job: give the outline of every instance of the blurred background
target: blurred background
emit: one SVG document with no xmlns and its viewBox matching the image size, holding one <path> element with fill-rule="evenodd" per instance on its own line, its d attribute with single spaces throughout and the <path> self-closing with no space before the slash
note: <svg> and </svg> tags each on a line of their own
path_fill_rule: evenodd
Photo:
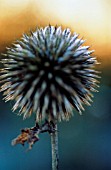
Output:
<svg viewBox="0 0 111 170">
<path fill-rule="evenodd" d="M 60 170 L 111 170 L 111 1 L 109 0 L 44 0 L 0 0 L 0 53 L 4 53 L 7 46 L 10 47 L 13 42 L 21 37 L 23 33 L 27 33 L 31 30 L 35 31 L 37 27 L 49 25 L 61 25 L 63 28 L 68 27 L 72 30 L 80 34 L 80 36 L 87 40 L 85 44 L 91 46 L 91 49 L 95 49 L 95 55 L 101 64 L 97 66 L 97 70 L 102 71 L 99 93 L 95 94 L 94 101 L 91 107 L 86 107 L 86 110 L 81 117 L 75 110 L 74 112 L 74 117 L 68 122 L 63 122 L 59 124 L 59 141 L 60 163 Z M 51 159 L 50 138 L 48 134 L 44 134 L 40 136 L 40 141 L 36 143 L 31 151 L 26 152 L 27 146 L 23 147 L 19 145 L 14 147 L 11 146 L 11 140 L 17 136 L 20 132 L 20 129 L 26 127 L 30 127 L 34 125 L 34 117 L 23 121 L 22 118 L 11 112 L 12 103 L 5 103 L 2 100 L 2 94 L 0 94 L 0 170 L 51 170 Z"/>
</svg>

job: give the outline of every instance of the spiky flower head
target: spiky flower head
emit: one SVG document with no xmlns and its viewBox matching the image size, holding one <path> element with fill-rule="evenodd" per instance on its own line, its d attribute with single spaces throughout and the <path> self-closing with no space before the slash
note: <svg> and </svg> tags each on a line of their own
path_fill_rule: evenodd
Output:
<svg viewBox="0 0 111 170">
<path fill-rule="evenodd" d="M 29 35 L 24 34 L 22 39 L 14 44 L 12 48 L 8 48 L 7 52 L 2 60 L 4 67 L 1 71 L 1 75 L 0 79 L 3 84 L 1 87 L 1 91 L 4 91 L 5 101 L 14 100 L 16 101 L 13 107 L 13 112 L 20 107 L 19 114 L 23 114 L 24 118 L 29 117 L 32 113 L 36 113 L 36 117 L 37 121 L 40 121 L 46 119 L 54 121 L 57 120 L 68 120 L 73 113 L 73 108 L 75 108 L 80 114 L 83 109 L 83 104 L 89 105 L 92 96 L 91 92 L 96 92 L 95 88 L 98 82 L 96 78 L 98 78 L 97 73 L 94 69 L 94 67 L 97 62 L 95 57 L 91 56 L 93 51 L 89 51 L 89 46 L 82 46 L 84 40 L 80 39 L 76 33 L 72 34 L 69 28 L 62 31 L 61 27 L 47 26 L 48 27 L 38 29 L 33 34 L 33 32 Z"/>
</svg>

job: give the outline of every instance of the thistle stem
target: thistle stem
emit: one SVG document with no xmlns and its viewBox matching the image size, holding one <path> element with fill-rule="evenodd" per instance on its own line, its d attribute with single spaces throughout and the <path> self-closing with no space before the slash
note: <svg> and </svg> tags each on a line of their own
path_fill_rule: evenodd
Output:
<svg viewBox="0 0 111 170">
<path fill-rule="evenodd" d="M 52 170 L 58 170 L 59 157 L 58 150 L 58 134 L 57 127 L 57 123 L 55 123 L 55 129 L 56 129 L 54 133 L 51 133 L 51 140 L 52 154 Z"/>
</svg>

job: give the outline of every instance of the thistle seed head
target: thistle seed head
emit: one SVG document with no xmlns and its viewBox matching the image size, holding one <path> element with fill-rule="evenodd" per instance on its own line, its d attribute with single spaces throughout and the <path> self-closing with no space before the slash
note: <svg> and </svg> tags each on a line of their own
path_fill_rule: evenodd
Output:
<svg viewBox="0 0 111 170">
<path fill-rule="evenodd" d="M 92 94 L 92 92 L 96 92 L 95 88 L 96 88 L 98 83 L 97 78 L 100 78 L 97 74 L 98 72 L 94 70 L 94 67 L 97 62 L 96 58 L 91 55 L 93 51 L 89 51 L 89 46 L 82 46 L 85 40 L 78 38 L 78 34 L 74 33 L 73 35 L 69 29 L 62 30 L 61 27 L 47 26 L 48 27 L 38 29 L 33 34 L 33 32 L 29 35 L 24 34 L 21 40 L 15 43 L 12 48 L 8 48 L 7 52 L 2 60 L 4 67 L 1 71 L 0 79 L 2 84 L 1 89 L 5 93 L 3 93 L 5 101 L 13 100 L 16 101 L 13 107 L 13 112 L 20 107 L 19 114 L 23 114 L 24 118 L 29 117 L 32 113 L 36 113 L 36 118 L 38 122 L 42 120 L 47 119 L 51 121 L 59 120 L 68 120 L 73 113 L 73 108 L 75 108 L 80 114 L 83 109 L 83 104 L 90 105 Z"/>
</svg>

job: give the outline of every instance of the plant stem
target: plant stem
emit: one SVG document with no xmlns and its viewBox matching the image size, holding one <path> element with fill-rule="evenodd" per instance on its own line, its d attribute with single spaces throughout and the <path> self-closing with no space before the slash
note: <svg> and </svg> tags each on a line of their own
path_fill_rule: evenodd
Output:
<svg viewBox="0 0 111 170">
<path fill-rule="evenodd" d="M 58 150 L 58 134 L 57 127 L 57 123 L 55 123 L 55 129 L 56 129 L 54 133 L 51 133 L 51 139 L 52 153 L 52 170 L 58 170 L 59 157 Z"/>
</svg>

